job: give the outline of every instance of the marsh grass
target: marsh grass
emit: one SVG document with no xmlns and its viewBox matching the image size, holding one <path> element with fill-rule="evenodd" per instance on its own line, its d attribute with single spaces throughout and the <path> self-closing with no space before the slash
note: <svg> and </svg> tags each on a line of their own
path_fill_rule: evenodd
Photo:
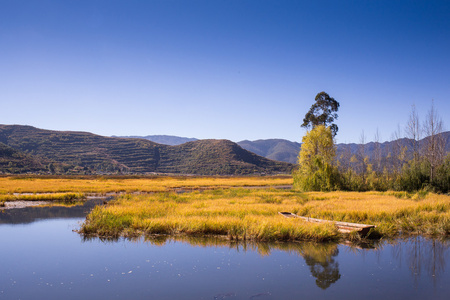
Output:
<svg viewBox="0 0 450 300">
<path fill-rule="evenodd" d="M 14 195 L 0 195 L 0 203 L 10 201 L 20 201 L 18 200 L 27 201 L 52 201 L 71 202 L 85 198 L 85 195 L 82 193 L 53 193 L 47 194 L 32 194 L 20 195 L 22 194 Z"/>
<path fill-rule="evenodd" d="M 372 224 L 378 226 L 372 234 L 386 236 L 392 236 L 400 234 L 421 234 L 439 236 L 448 236 L 450 232 L 450 197 L 445 195 L 429 194 L 420 199 L 413 195 L 410 197 L 398 197 L 398 194 L 382 193 L 371 192 L 367 193 L 347 192 L 335 192 L 328 193 L 329 199 L 319 201 L 311 201 L 302 206 L 297 213 L 301 215 L 305 215 L 317 218 L 339 221 Z"/>
<path fill-rule="evenodd" d="M 297 193 L 288 191 L 262 190 L 240 188 L 235 189 L 207 190 L 181 194 L 171 193 L 162 193 L 143 195 L 129 195 L 123 196 L 112 202 L 108 206 L 95 208 L 88 216 L 81 229 L 82 233 L 103 236 L 129 236 L 166 234 L 167 235 L 180 235 L 207 236 L 212 235 L 223 236 L 233 240 L 281 241 L 302 240 L 314 240 L 321 241 L 338 239 L 338 233 L 335 227 L 329 224 L 315 224 L 290 220 L 279 216 L 278 211 L 289 209 L 294 210 L 298 206 Z"/>
<path fill-rule="evenodd" d="M 252 187 L 292 185 L 292 177 L 288 176 L 278 177 L 183 177 L 173 177 L 159 176 L 161 177 L 137 178 L 97 177 L 87 178 L 69 178 L 21 177 L 0 177 L 0 195 L 4 194 L 23 193 L 61 193 L 65 192 L 86 193 L 94 193 L 98 194 L 107 193 L 159 192 L 170 191 L 181 189 L 187 191 L 202 189 L 211 189 L 235 187 Z"/>
<path fill-rule="evenodd" d="M 229 189 L 197 191 L 182 194 L 169 192 L 141 195 L 124 195 L 106 206 L 95 208 L 88 216 L 80 231 L 82 234 L 109 237 L 124 236 L 128 237 L 160 235 L 221 236 L 233 240 L 272 241 L 294 241 L 303 240 L 324 241 L 342 238 L 358 241 L 360 237 L 356 233 L 341 235 L 332 224 L 314 224 L 295 219 L 285 218 L 279 215 L 278 211 L 289 211 L 300 215 L 329 220 L 372 224 L 377 226 L 368 237 L 394 236 L 402 234 L 419 234 L 439 236 L 448 236 L 450 232 L 450 197 L 445 195 L 429 194 L 420 200 L 409 198 L 399 198 L 392 194 L 374 192 L 362 193 L 355 192 L 303 193 L 287 190 L 265 189 L 249 189 L 241 188 Z"/>
</svg>

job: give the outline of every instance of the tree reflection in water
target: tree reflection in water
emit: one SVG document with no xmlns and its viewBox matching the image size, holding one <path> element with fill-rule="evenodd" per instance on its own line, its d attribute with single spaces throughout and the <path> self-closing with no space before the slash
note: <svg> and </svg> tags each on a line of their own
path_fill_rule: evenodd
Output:
<svg viewBox="0 0 450 300">
<path fill-rule="evenodd" d="M 450 253 L 449 248 L 450 244 L 450 240 L 444 240 L 428 239 L 420 236 L 416 236 L 403 240 L 398 240 L 393 243 L 393 255 L 401 263 L 404 256 L 413 276 L 415 285 L 417 286 L 419 278 L 424 271 L 432 278 L 435 284 L 441 274 L 444 274 L 446 262 Z"/>
<path fill-rule="evenodd" d="M 309 268 L 312 276 L 316 278 L 316 285 L 323 290 L 327 289 L 341 278 L 339 263 L 335 260 L 339 253 L 339 249 L 342 245 L 334 243 L 317 244 L 312 242 L 294 243 L 260 243 L 245 241 L 228 240 L 220 237 L 216 237 L 168 236 L 151 236 L 143 239 L 139 237 L 127 240 L 138 242 L 142 242 L 143 240 L 156 246 L 163 246 L 167 243 L 173 241 L 189 243 L 193 247 L 227 247 L 234 250 L 246 252 L 247 250 L 256 251 L 262 256 L 269 256 L 273 250 L 283 251 L 301 256 Z M 444 241 L 417 236 L 406 239 L 375 241 L 356 244 L 348 243 L 344 243 L 346 247 L 346 252 L 352 253 L 357 256 L 362 255 L 367 251 L 373 251 L 380 254 L 385 251 L 387 246 L 392 249 L 393 255 L 400 263 L 406 261 L 417 285 L 420 276 L 425 272 L 430 276 L 435 283 L 440 276 L 445 273 L 445 266 L 450 254 L 450 240 Z M 118 241 L 120 239 L 102 239 L 105 243 Z M 88 241 L 93 238 L 88 237 L 84 237 L 83 241 Z"/>
<path fill-rule="evenodd" d="M 332 284 L 339 280 L 341 276 L 339 269 L 339 264 L 334 258 L 338 255 L 339 251 L 337 245 L 338 244 L 321 245 L 307 244 L 304 248 L 301 253 L 306 263 L 310 268 L 311 273 L 316 279 L 316 285 L 320 288 L 325 290 Z"/>
<path fill-rule="evenodd" d="M 341 276 L 339 269 L 339 265 L 335 258 L 339 253 L 338 244 L 332 243 L 319 244 L 310 242 L 298 243 L 258 243 L 226 240 L 219 238 L 207 238 L 185 237 L 173 238 L 160 236 L 145 239 L 151 243 L 160 246 L 173 239 L 180 240 L 187 242 L 191 245 L 204 247 L 213 246 L 228 246 L 234 248 L 238 251 L 245 251 L 249 250 L 256 251 L 262 256 L 269 256 L 272 250 L 280 250 L 296 254 L 302 256 L 309 267 L 311 273 L 316 279 L 316 285 L 322 289 L 326 289 L 339 280 Z"/>
</svg>

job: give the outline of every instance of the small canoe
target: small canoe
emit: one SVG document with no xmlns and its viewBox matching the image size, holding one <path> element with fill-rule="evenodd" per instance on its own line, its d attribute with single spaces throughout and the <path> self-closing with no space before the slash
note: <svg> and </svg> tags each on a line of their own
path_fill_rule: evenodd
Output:
<svg viewBox="0 0 450 300">
<path fill-rule="evenodd" d="M 299 216 L 293 213 L 289 212 L 279 212 L 279 214 L 287 218 L 298 218 L 308 222 L 321 223 L 334 223 L 340 233 L 348 233 L 354 231 L 358 232 L 361 236 L 366 236 L 369 232 L 371 228 L 375 228 L 375 225 L 370 225 L 354 223 L 334 221 L 319 219 L 307 217 Z"/>
</svg>

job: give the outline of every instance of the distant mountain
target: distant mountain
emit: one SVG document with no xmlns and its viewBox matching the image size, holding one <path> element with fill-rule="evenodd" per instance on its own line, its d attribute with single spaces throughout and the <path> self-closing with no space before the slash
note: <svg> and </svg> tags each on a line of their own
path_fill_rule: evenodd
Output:
<svg viewBox="0 0 450 300">
<path fill-rule="evenodd" d="M 29 126 L 13 125 L 0 125 L 0 143 L 4 144 L 5 159 L 0 169 L 4 173 L 19 172 L 19 169 L 7 169 L 16 161 L 12 154 L 21 156 L 30 161 L 29 168 L 31 169 L 32 162 L 47 168 L 49 172 L 83 174 L 123 173 L 130 174 L 165 173 L 215 175 L 231 175 L 265 173 L 269 174 L 288 173 L 292 170 L 293 164 L 273 161 L 245 150 L 235 143 L 225 140 L 202 140 L 189 142 L 175 146 L 162 145 L 145 139 L 129 138 L 106 137 L 84 132 L 58 131 L 43 130 Z"/>
<path fill-rule="evenodd" d="M 43 130 L 29 126 L 13 125 L 0 125 L 0 173 L 47 173 L 98 174 L 113 173 L 136 174 L 161 173 L 216 175 L 230 175 L 264 173 L 270 174 L 289 173 L 296 162 L 302 144 L 280 139 L 242 141 L 237 144 L 227 140 L 196 140 L 172 146 L 156 143 L 146 139 L 133 138 L 106 137 L 84 132 L 70 132 Z M 411 141 L 407 139 L 400 139 L 395 141 L 380 143 L 380 151 L 385 163 L 389 163 L 388 156 L 397 148 L 406 146 L 411 149 Z M 337 144 L 337 155 L 339 159 L 347 159 L 358 152 L 359 144 Z M 371 142 L 364 145 L 364 155 L 374 160 L 376 144 Z M 450 132 L 445 132 L 441 134 L 446 141 L 446 151 L 450 152 Z M 424 145 L 428 137 L 419 142 Z M 175 141 L 178 137 L 170 137 L 171 141 Z"/>
<path fill-rule="evenodd" d="M 405 138 L 401 138 L 401 139 L 379 143 L 380 150 L 382 158 L 384 158 L 394 151 L 397 145 L 399 148 L 406 147 L 407 149 L 406 154 L 410 157 L 412 156 L 413 148 L 413 140 Z M 337 144 L 337 154 L 338 158 L 342 155 L 347 151 L 352 154 L 356 154 L 361 146 L 360 144 L 350 143 L 352 144 Z M 364 145 L 364 151 L 366 157 L 367 155 L 372 162 L 375 157 L 376 142 L 370 142 L 365 144 Z M 445 141 L 444 149 L 446 153 L 450 152 L 450 131 L 440 133 L 440 137 Z M 423 149 L 427 142 L 430 137 L 425 137 L 419 141 L 419 148 Z"/>
<path fill-rule="evenodd" d="M 290 141 L 281 139 L 269 139 L 265 140 L 261 140 L 251 141 L 245 140 L 237 143 L 242 147 L 247 150 L 267 158 L 278 161 L 282 161 L 292 163 L 294 164 L 297 163 L 297 159 L 301 145 L 300 143 Z"/>
<path fill-rule="evenodd" d="M 145 136 L 114 136 L 112 137 L 127 138 L 135 138 L 146 139 L 152 141 L 156 143 L 167 145 L 179 145 L 184 143 L 193 141 L 197 141 L 199 139 L 194 138 L 190 138 L 174 136 L 166 135 L 149 135 Z"/>
<path fill-rule="evenodd" d="M 281 139 L 268 139 L 266 140 L 261 140 L 251 141 L 245 140 L 237 143 L 242 147 L 247 150 L 270 159 L 274 160 L 287 162 L 295 164 L 301 147 L 300 143 L 290 141 Z M 396 141 L 392 141 L 380 143 L 381 156 L 387 156 L 393 147 L 395 143 L 398 143 L 401 147 L 406 146 L 408 147 L 408 153 L 410 153 L 412 148 L 412 141 L 405 138 L 403 138 Z M 351 155 L 356 154 L 360 146 L 354 143 L 344 144 L 337 144 L 337 153 L 338 159 L 344 152 L 348 151 Z M 365 155 L 372 159 L 374 158 L 375 142 L 370 142 L 365 144 L 364 145 L 364 149 Z M 441 134 L 446 142 L 445 150 L 450 153 L 450 130 Z M 419 145 L 424 145 L 428 138 L 425 138 L 420 141 Z"/>
</svg>

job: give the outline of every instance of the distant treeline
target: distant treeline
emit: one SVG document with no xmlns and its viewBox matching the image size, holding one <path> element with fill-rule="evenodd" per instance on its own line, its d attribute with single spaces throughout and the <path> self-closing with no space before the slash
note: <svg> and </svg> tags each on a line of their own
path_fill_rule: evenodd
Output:
<svg viewBox="0 0 450 300">
<path fill-rule="evenodd" d="M 405 128 L 405 137 L 401 138 L 400 129 L 393 135 L 393 141 L 387 144 L 381 144 L 377 135 L 369 150 L 363 132 L 356 150 L 350 145 L 341 146 L 336 156 L 336 147 L 330 127 L 316 126 L 304 137 L 302 147 L 299 156 L 299 167 L 294 173 L 294 187 L 300 190 L 309 191 L 345 190 L 350 191 L 367 191 L 371 190 L 382 191 L 390 190 L 411 192 L 416 191 L 432 191 L 442 193 L 450 193 L 450 153 L 446 150 L 447 138 L 448 134 L 444 133 L 442 121 L 432 106 L 423 124 L 419 124 L 419 119 L 414 107 L 413 108 L 408 123 Z M 422 134 L 425 138 L 421 139 Z"/>
<path fill-rule="evenodd" d="M 350 156 L 346 150 L 337 159 L 337 165 L 341 178 L 341 188 L 348 190 L 396 190 L 407 191 L 432 190 L 437 192 L 448 193 L 450 189 L 450 153 L 446 153 L 447 136 L 443 134 L 443 123 L 432 105 L 423 125 L 420 124 L 417 112 L 413 106 L 408 123 L 405 128 L 405 139 L 400 139 L 400 129 L 394 135 L 394 141 L 390 144 L 387 155 L 382 155 L 380 144 L 376 137 L 371 161 L 365 154 L 364 134 L 361 135 L 361 141 L 356 154 Z M 427 136 L 421 140 L 421 135 Z"/>
<path fill-rule="evenodd" d="M 357 154 L 349 155 L 349 152 L 345 152 L 337 159 L 338 181 L 337 179 L 339 189 L 354 191 L 364 191 L 371 190 L 384 191 L 388 190 L 407 191 L 411 192 L 425 189 L 445 193 L 450 192 L 450 153 L 434 152 L 432 144 L 428 144 L 422 149 L 420 149 L 416 152 L 409 152 L 407 146 L 402 146 L 394 142 L 386 157 L 379 156 L 369 161 L 368 156 L 364 155 L 364 144 L 361 145 Z"/>
</svg>

